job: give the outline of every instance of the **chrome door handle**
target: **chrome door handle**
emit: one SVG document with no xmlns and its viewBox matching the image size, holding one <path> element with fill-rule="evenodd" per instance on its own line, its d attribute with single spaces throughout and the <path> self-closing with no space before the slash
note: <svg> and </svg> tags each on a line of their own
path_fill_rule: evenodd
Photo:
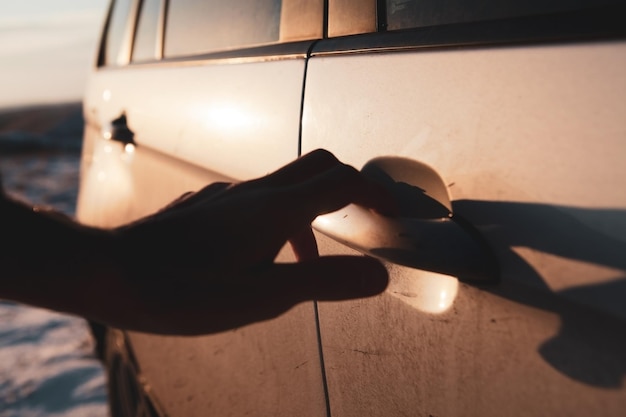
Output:
<svg viewBox="0 0 626 417">
<path fill-rule="evenodd" d="M 445 184 L 433 169 L 421 163 L 409 159 L 393 157 L 381 157 L 368 162 L 362 169 L 363 174 L 385 185 L 395 197 L 399 205 L 400 215 L 396 218 L 384 217 L 358 205 L 350 205 L 338 211 L 318 217 L 313 221 L 313 227 L 322 233 L 352 248 L 375 257 L 402 265 L 454 276 L 465 282 L 479 284 L 496 283 L 499 279 L 499 268 L 495 257 L 488 244 L 471 224 L 454 215 Z"/>
</svg>

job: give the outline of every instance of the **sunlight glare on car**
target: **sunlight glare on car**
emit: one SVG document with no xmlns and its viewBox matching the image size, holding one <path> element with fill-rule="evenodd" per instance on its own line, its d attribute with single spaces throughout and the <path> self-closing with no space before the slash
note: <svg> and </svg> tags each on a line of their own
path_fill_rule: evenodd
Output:
<svg viewBox="0 0 626 417">
<path fill-rule="evenodd" d="M 240 131 L 249 131 L 258 124 L 255 116 L 240 105 L 232 103 L 223 103 L 205 107 L 200 110 L 200 115 L 206 128 L 212 131 L 217 131 L 226 133 Z"/>
<path fill-rule="evenodd" d="M 409 268 L 396 265 L 388 266 L 395 271 L 391 275 L 398 278 L 391 281 L 386 292 L 412 307 L 424 313 L 439 314 L 446 312 L 453 304 L 457 296 L 459 283 L 458 279 L 454 277 L 437 273 Z"/>
<path fill-rule="evenodd" d="M 127 144 L 125 148 L 119 143 L 106 139 L 106 132 L 103 132 L 103 137 L 96 142 L 93 152 L 92 163 L 86 170 L 78 202 L 82 209 L 84 218 L 89 219 L 88 223 L 95 226 L 105 227 L 118 225 L 120 221 L 116 219 L 115 213 L 123 213 L 124 215 L 128 212 L 134 191 L 130 168 L 131 158 L 135 147 L 131 144 Z M 134 148 L 129 152 L 128 145 Z"/>
</svg>

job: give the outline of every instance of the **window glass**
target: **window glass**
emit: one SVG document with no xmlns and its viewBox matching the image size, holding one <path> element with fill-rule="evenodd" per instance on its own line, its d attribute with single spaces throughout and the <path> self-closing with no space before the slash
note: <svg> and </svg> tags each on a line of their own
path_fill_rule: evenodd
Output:
<svg viewBox="0 0 626 417">
<path fill-rule="evenodd" d="M 153 60 L 158 57 L 158 45 L 160 45 L 159 38 L 159 22 L 161 7 L 161 0 L 142 0 L 135 36 L 132 58 L 133 62 Z"/>
<path fill-rule="evenodd" d="M 446 24 L 507 18 L 576 10 L 600 5 L 620 2 L 615 0 L 480 0 L 386 0 L 387 29 L 392 30 L 421 27 Z"/>
<path fill-rule="evenodd" d="M 111 16 L 109 21 L 105 45 L 105 65 L 116 65 L 125 59 L 121 56 L 124 46 L 125 36 L 128 25 L 128 20 L 132 4 L 132 0 L 115 0 Z"/>
<path fill-rule="evenodd" d="M 281 0 L 169 0 L 166 27 L 164 57 L 171 57 L 226 50 L 241 47 L 267 44 L 279 41 L 281 10 Z"/>
</svg>

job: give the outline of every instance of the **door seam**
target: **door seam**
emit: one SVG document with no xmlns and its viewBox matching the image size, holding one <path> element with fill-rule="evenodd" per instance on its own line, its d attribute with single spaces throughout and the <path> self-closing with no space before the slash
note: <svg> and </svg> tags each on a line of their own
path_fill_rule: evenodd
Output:
<svg viewBox="0 0 626 417">
<path fill-rule="evenodd" d="M 326 412 L 326 417 L 331 417 L 331 412 L 328 385 L 323 351 L 318 303 L 316 300 L 313 300 L 314 311 L 316 331 L 317 336 L 318 354 L 320 366 Z M 307 83 L 308 65 L 311 55 L 312 50 L 319 41 L 317 41 L 312 43 L 307 51 L 304 64 L 304 71 L 301 92 L 301 98 L 299 119 L 298 140 L 298 146 L 297 153 L 298 157 L 302 156 L 303 117 L 305 101 L 305 96 Z"/>
</svg>

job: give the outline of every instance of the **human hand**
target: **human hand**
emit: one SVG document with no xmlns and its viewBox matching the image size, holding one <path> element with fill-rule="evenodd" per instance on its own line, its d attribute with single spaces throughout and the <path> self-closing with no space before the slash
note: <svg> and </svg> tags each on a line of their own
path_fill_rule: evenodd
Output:
<svg viewBox="0 0 626 417">
<path fill-rule="evenodd" d="M 122 327 L 158 333 L 192 334 L 216 332 L 275 317 L 306 300 L 342 300 L 376 295 L 386 288 L 389 276 L 383 265 L 375 259 L 361 256 L 343 256 L 319 257 L 310 224 L 317 215 L 334 211 L 350 203 L 355 203 L 386 214 L 395 212 L 391 198 L 381 186 L 366 179 L 355 169 L 341 163 L 327 151 L 317 150 L 301 158 L 270 175 L 254 180 L 237 184 L 217 183 L 182 197 L 154 215 L 116 230 L 121 262 L 129 271 L 116 290 L 116 304 L 121 311 L 128 310 L 118 318 Z M 286 242 L 290 242 L 299 263 L 275 263 L 275 258 Z M 122 309 L 119 303 L 128 303 Z"/>
</svg>

